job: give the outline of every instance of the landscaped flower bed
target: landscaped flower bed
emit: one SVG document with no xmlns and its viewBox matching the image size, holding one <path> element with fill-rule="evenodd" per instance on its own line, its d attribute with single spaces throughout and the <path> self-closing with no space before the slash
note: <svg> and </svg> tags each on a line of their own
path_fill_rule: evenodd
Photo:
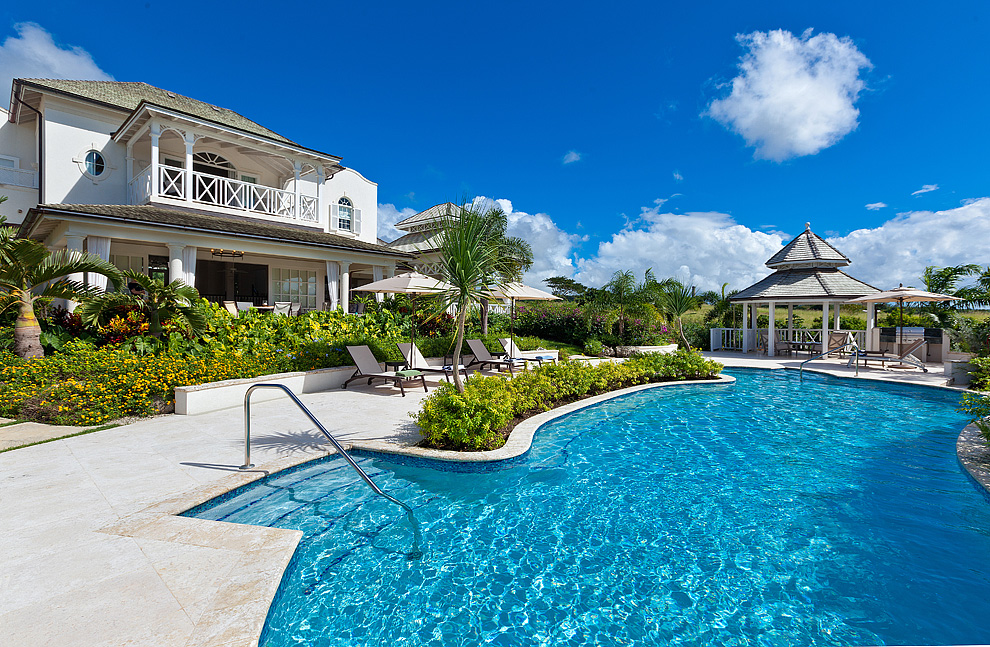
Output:
<svg viewBox="0 0 990 647">
<path fill-rule="evenodd" d="M 534 370 L 518 374 L 512 380 L 499 376 L 475 376 L 468 380 L 463 395 L 450 385 L 444 384 L 425 399 L 421 410 L 413 415 L 425 438 L 424 446 L 440 449 L 478 451 L 497 449 L 503 445 L 512 426 L 523 419 L 563 404 L 598 394 L 646 383 L 717 378 L 723 368 L 722 364 L 704 358 L 700 353 L 682 350 L 672 354 L 651 353 L 634 356 L 622 363 L 604 362 L 596 366 L 580 362 L 565 362 L 545 365 Z"/>
</svg>

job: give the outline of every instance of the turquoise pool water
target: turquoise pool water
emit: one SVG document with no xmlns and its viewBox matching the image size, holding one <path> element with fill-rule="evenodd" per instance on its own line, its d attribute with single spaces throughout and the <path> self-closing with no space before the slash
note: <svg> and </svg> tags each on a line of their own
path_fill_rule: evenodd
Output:
<svg viewBox="0 0 990 647">
<path fill-rule="evenodd" d="M 794 371 L 733 371 L 735 385 L 674 386 L 631 394 L 558 419 L 539 430 L 529 455 L 481 472 L 456 472 L 368 455 L 358 459 L 381 487 L 414 506 L 423 534 L 423 558 L 407 559 L 413 537 L 402 510 L 369 492 L 340 459 L 326 460 L 275 476 L 189 512 L 197 517 L 300 529 L 306 533 L 268 617 L 261 645 L 732 645 L 972 644 L 990 642 L 990 503 L 957 462 L 953 443 L 966 420 L 954 411 L 959 395 L 945 391 L 807 375 L 802 386 Z"/>
</svg>

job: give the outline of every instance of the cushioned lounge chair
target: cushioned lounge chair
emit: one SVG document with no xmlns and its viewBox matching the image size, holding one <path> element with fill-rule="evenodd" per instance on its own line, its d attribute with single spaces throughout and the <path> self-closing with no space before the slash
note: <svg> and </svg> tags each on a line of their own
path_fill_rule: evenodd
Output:
<svg viewBox="0 0 990 647">
<path fill-rule="evenodd" d="M 511 338 L 500 338 L 499 340 L 506 352 L 506 359 L 511 360 L 521 360 L 527 362 L 533 362 L 540 366 L 545 362 L 556 362 L 557 358 L 553 354 L 539 355 L 531 357 L 524 356 Z"/>
<path fill-rule="evenodd" d="M 484 370 L 486 366 L 505 368 L 509 370 L 510 375 L 513 375 L 513 368 L 521 366 L 525 368 L 526 364 L 525 360 L 519 359 L 509 359 L 503 360 L 494 358 L 481 340 L 465 340 L 475 359 L 466 367 L 469 368 L 475 365 L 480 365 L 481 370 Z"/>
<path fill-rule="evenodd" d="M 926 374 L 928 371 L 925 362 L 913 353 L 925 346 L 928 342 L 924 339 L 918 339 L 909 346 L 899 355 L 888 355 L 884 353 L 861 351 L 853 351 L 847 365 L 852 366 L 858 357 L 867 365 L 872 361 L 881 363 L 885 367 L 887 363 L 907 365 L 922 369 Z"/>
<path fill-rule="evenodd" d="M 381 371 L 379 363 L 367 345 L 360 346 L 345 346 L 355 364 L 357 370 L 349 379 L 345 381 L 341 388 L 346 389 L 347 385 L 357 379 L 367 379 L 369 386 L 376 379 L 388 381 L 399 387 L 403 397 L 405 396 L 404 383 L 410 381 L 418 380 L 427 392 L 425 377 L 422 372 L 417 370 L 393 371 Z"/>
<path fill-rule="evenodd" d="M 396 343 L 409 368 L 428 373 L 442 373 L 449 383 L 451 381 L 450 377 L 454 371 L 454 367 L 450 365 L 446 365 L 441 367 L 434 366 L 430 366 L 422 354 L 418 347 L 410 343 Z M 467 378 L 468 374 L 467 368 L 463 365 L 458 365 L 457 370 L 463 373 L 464 377 Z"/>
</svg>

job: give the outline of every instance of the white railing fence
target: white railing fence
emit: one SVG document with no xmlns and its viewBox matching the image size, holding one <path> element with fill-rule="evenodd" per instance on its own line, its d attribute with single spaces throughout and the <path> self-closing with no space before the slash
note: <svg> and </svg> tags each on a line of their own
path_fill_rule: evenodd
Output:
<svg viewBox="0 0 990 647">
<path fill-rule="evenodd" d="M 38 188 L 38 173 L 33 170 L 8 168 L 6 167 L 0 167 L 0 184 L 4 184 L 18 187 L 31 188 Z"/>
<path fill-rule="evenodd" d="M 186 183 L 191 175 L 192 186 L 191 197 L 194 202 L 237 210 L 311 222 L 319 222 L 318 200 L 315 196 L 300 195 L 297 209 L 295 192 L 285 190 L 194 171 L 190 174 L 185 169 L 166 165 L 158 165 L 158 196 L 184 200 L 186 197 Z M 137 174 L 128 184 L 128 197 L 131 204 L 146 204 L 152 196 L 151 170 L 150 165 Z"/>
<path fill-rule="evenodd" d="M 710 333 L 711 350 L 743 350 L 743 329 L 737 328 L 711 328 Z M 776 340 L 782 342 L 821 343 L 822 329 L 777 329 L 776 331 Z M 749 329 L 745 331 L 748 342 L 747 347 L 755 351 L 759 333 L 766 337 L 767 331 L 766 327 L 759 329 Z M 858 330 L 854 331 L 830 330 L 830 332 L 846 332 L 851 334 L 862 349 L 866 347 L 866 331 Z"/>
</svg>

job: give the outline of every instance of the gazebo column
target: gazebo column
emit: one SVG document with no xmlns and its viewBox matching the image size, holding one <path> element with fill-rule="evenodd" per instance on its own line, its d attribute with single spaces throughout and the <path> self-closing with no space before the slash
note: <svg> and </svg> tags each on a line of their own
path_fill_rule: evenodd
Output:
<svg viewBox="0 0 990 647">
<path fill-rule="evenodd" d="M 793 304 L 788 304 L 788 312 L 787 329 L 788 333 L 787 340 L 792 342 L 794 341 L 793 312 L 794 308 Z"/>
<path fill-rule="evenodd" d="M 742 353 L 749 353 L 749 326 L 748 319 L 749 309 L 748 304 L 742 304 Z"/>
<path fill-rule="evenodd" d="M 837 303 L 834 308 L 834 324 L 833 329 L 837 331 L 841 329 L 841 320 L 840 318 L 841 304 Z"/>
<path fill-rule="evenodd" d="M 768 334 L 767 349 L 767 354 L 769 358 L 775 356 L 775 315 L 776 301 L 769 301 L 769 308 Z"/>
<path fill-rule="evenodd" d="M 872 303 L 867 303 L 867 322 L 865 343 L 866 349 L 872 351 L 877 350 L 874 346 L 874 330 L 876 327 L 876 313 L 875 308 L 876 304 Z"/>
<path fill-rule="evenodd" d="M 823 305 L 822 325 L 821 336 L 821 352 L 824 353 L 828 350 L 829 310 L 829 302 L 824 300 Z"/>
</svg>

